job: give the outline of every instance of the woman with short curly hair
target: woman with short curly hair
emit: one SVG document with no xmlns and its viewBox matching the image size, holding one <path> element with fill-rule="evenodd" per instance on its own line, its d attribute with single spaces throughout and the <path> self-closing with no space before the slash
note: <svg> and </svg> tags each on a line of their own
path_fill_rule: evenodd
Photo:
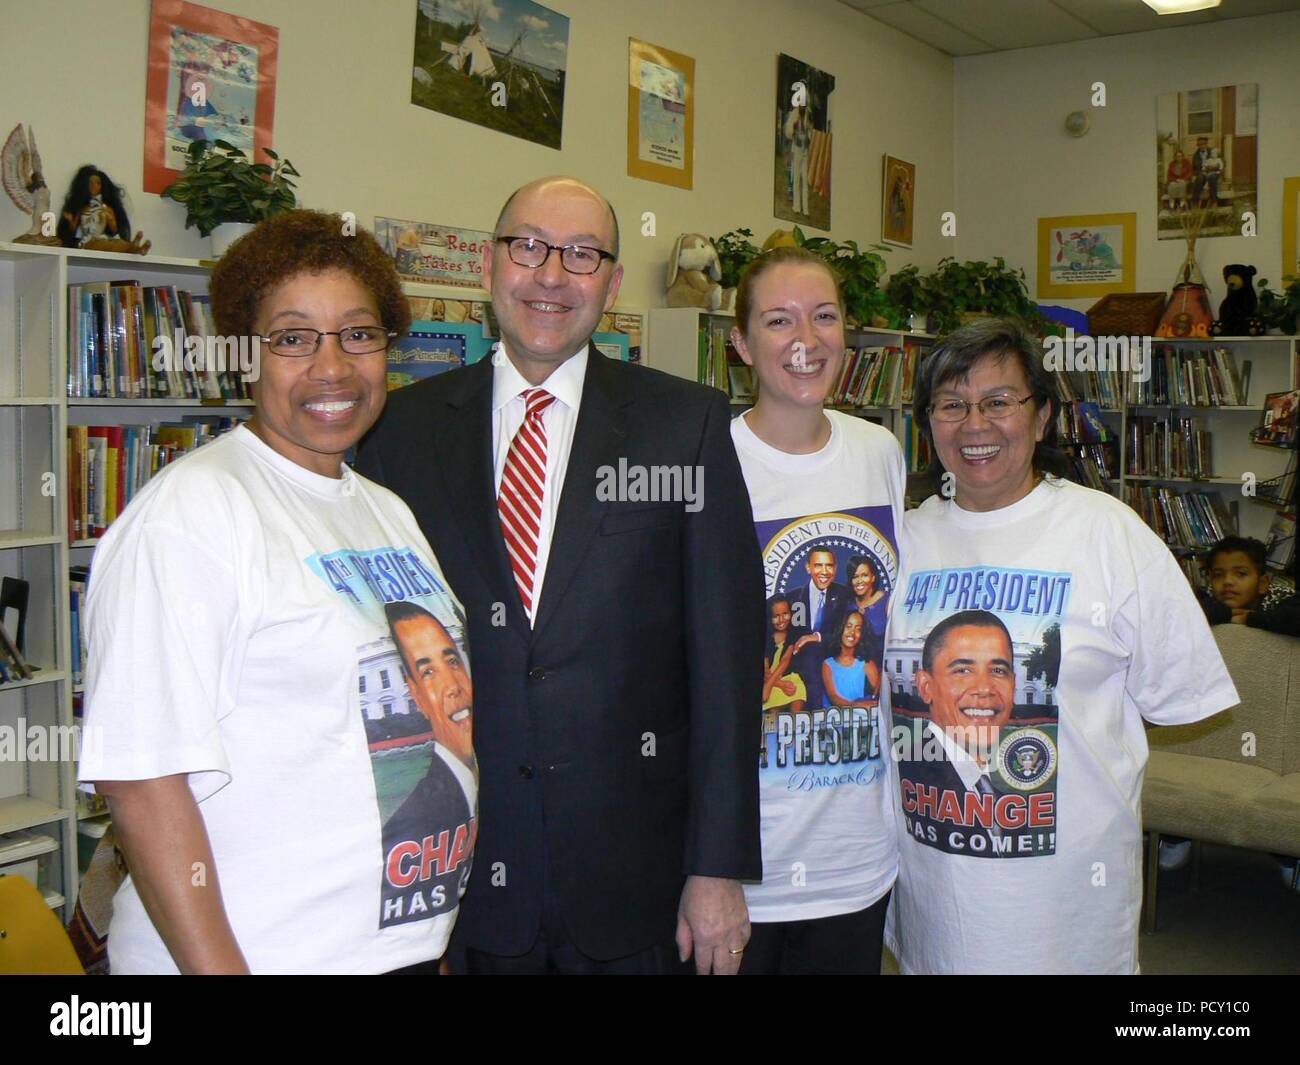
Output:
<svg viewBox="0 0 1300 1065">
<path fill-rule="evenodd" d="M 108 953 L 114 972 L 429 972 L 443 953 L 470 868 L 476 827 L 477 771 L 472 746 L 472 693 L 461 610 L 412 514 L 396 496 L 345 467 L 344 456 L 376 421 L 386 401 L 386 352 L 410 321 L 395 270 L 370 233 L 346 227 L 341 216 L 295 210 L 268 220 L 233 245 L 213 271 L 210 289 L 214 319 L 222 335 L 255 339 L 258 353 L 252 420 L 162 471 L 134 500 L 98 545 L 88 605 L 87 726 L 80 774 L 107 796 L 130 874 L 115 898 Z"/>
</svg>

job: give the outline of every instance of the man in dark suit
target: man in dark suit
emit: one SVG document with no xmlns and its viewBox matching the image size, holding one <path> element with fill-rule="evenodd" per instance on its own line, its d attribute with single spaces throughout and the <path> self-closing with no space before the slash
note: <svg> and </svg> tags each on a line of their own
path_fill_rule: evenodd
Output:
<svg viewBox="0 0 1300 1065">
<path fill-rule="evenodd" d="M 410 505 L 468 616 L 469 641 L 477 670 L 474 736 L 480 771 L 480 826 L 475 865 L 453 942 L 453 965 L 474 972 L 677 972 L 693 952 L 698 972 L 735 972 L 749 935 L 741 880 L 761 877 L 756 759 L 764 620 L 762 570 L 749 502 L 731 441 L 726 395 L 646 368 L 606 360 L 589 342 L 601 314 L 614 304 L 621 279 L 616 218 L 604 197 L 574 178 L 548 178 L 523 187 L 508 199 L 482 261 L 502 339 L 491 358 L 397 391 L 359 458 L 360 471 L 396 490 Z M 611 493 L 611 471 L 640 471 L 657 489 L 620 481 Z M 694 478 L 690 499 L 658 490 Z"/>
<path fill-rule="evenodd" d="M 818 639 L 804 646 L 795 657 L 793 665 L 804 681 L 808 696 L 806 705 L 809 710 L 819 709 L 825 705 L 822 667 L 831 639 L 837 632 L 852 599 L 849 589 L 834 581 L 836 562 L 834 554 L 829 548 L 812 548 L 804 562 L 810 579 L 805 587 L 796 591 L 792 605 L 795 624 L 805 626 L 809 632 L 817 634 Z"/>
</svg>

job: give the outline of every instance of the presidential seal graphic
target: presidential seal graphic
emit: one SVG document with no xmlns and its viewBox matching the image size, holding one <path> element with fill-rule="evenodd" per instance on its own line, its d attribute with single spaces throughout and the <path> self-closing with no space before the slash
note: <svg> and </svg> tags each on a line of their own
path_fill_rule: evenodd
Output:
<svg viewBox="0 0 1300 1065">
<path fill-rule="evenodd" d="M 1034 728 L 1022 728 L 1014 731 L 1001 742 L 998 752 L 997 762 L 1004 780 L 1012 787 L 1021 791 L 1029 791 L 1038 788 L 1051 778 L 1055 771 L 1057 760 L 1056 746 L 1052 738 L 1044 731 Z"/>
<path fill-rule="evenodd" d="M 786 523 L 762 523 L 770 528 L 759 530 L 768 537 L 761 540 L 766 581 L 769 594 L 796 592 L 803 586 L 816 582 L 816 568 L 822 560 L 832 561 L 831 579 L 845 588 L 850 586 L 859 567 L 850 568 L 850 559 L 862 559 L 873 572 L 862 572 L 861 577 L 871 582 L 873 592 L 877 590 L 889 595 L 898 577 L 898 558 L 889 536 L 870 520 L 862 510 L 811 515 Z"/>
</svg>

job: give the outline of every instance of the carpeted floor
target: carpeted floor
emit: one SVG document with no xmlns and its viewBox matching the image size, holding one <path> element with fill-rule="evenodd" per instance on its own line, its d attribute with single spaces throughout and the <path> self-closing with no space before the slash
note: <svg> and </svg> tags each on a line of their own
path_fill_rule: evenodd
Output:
<svg viewBox="0 0 1300 1065">
<path fill-rule="evenodd" d="M 1141 972 L 1153 975 L 1300 974 L 1300 894 L 1289 891 L 1283 883 L 1276 860 L 1269 855 L 1203 843 L 1195 891 L 1193 862 L 1179 870 L 1161 872 L 1159 881 L 1157 932 L 1140 934 L 1139 949 Z M 898 974 L 897 962 L 886 949 L 882 961 L 882 974 Z"/>
<path fill-rule="evenodd" d="M 1300 896 L 1284 886 L 1277 861 L 1269 855 L 1203 843 L 1197 884 L 1193 891 L 1194 862 L 1179 870 L 1162 872 L 1159 882 L 1157 932 L 1140 936 L 1140 963 L 1144 974 L 1300 974 Z"/>
</svg>

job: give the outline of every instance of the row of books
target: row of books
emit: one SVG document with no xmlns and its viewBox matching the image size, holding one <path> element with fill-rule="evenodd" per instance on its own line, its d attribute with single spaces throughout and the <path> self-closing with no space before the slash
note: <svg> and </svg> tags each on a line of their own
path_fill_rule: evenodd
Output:
<svg viewBox="0 0 1300 1065">
<path fill-rule="evenodd" d="M 1247 359 L 1239 373 L 1233 351 L 1227 347 L 1179 350 L 1171 345 L 1159 345 L 1153 350 L 1149 377 L 1144 382 L 1130 375 L 1128 386 L 1128 400 L 1131 405 L 1182 405 L 1214 407 L 1247 405 L 1251 364 Z"/>
<path fill-rule="evenodd" d="M 1197 419 L 1190 417 L 1165 417 L 1137 416 L 1127 422 L 1128 443 L 1127 475 L 1179 478 L 1207 479 L 1212 477 L 1210 433 L 1198 427 Z"/>
<path fill-rule="evenodd" d="M 1117 369 L 1101 370 L 1089 369 L 1076 372 L 1078 387 L 1075 379 L 1069 372 L 1061 371 L 1056 372 L 1058 394 L 1063 403 L 1070 403 L 1081 399 L 1092 403 L 1104 409 L 1117 410 L 1125 393 L 1123 373 Z"/>
<path fill-rule="evenodd" d="M 1118 461 L 1116 445 L 1114 441 L 1106 443 L 1084 444 L 1073 445 L 1068 448 L 1078 483 L 1100 491 L 1111 491 L 1110 482 L 1117 479 Z"/>
<path fill-rule="evenodd" d="M 68 426 L 68 527 L 71 541 L 99 537 L 154 474 L 180 457 L 238 424 L 238 419 L 212 416 L 154 425 Z"/>
<path fill-rule="evenodd" d="M 89 578 L 89 566 L 73 566 L 69 568 L 70 582 L 70 614 L 72 671 L 73 685 L 83 684 L 86 659 L 86 640 L 82 609 L 84 604 Z"/>
<path fill-rule="evenodd" d="M 902 347 L 894 346 L 848 348 L 837 384 L 830 394 L 829 400 L 833 405 L 860 407 L 888 407 L 900 402 L 905 405 L 912 403 L 916 366 L 919 350 L 915 345 L 907 344 Z"/>
<path fill-rule="evenodd" d="M 826 401 L 833 406 L 862 407 L 878 407 L 912 403 L 917 360 L 920 353 L 918 346 L 906 344 L 901 348 L 897 346 L 848 348 L 836 383 Z M 755 380 L 752 368 L 744 363 L 730 340 L 730 321 L 714 319 L 700 332 L 697 365 L 697 381 L 726 391 L 734 403 L 752 403 L 756 396 Z"/>
<path fill-rule="evenodd" d="M 907 472 L 912 473 L 924 471 L 929 467 L 931 460 L 931 450 L 929 442 L 915 421 L 913 414 L 906 409 L 903 413 L 904 432 L 903 437 L 903 445 Z"/>
<path fill-rule="evenodd" d="M 748 395 L 737 395 L 730 376 L 730 368 L 740 366 L 747 370 L 729 339 L 731 324 L 730 319 L 707 319 L 707 328 L 700 329 L 697 365 L 697 380 L 706 385 L 727 391 L 734 401 L 753 400 L 752 377 L 749 381 Z"/>
<path fill-rule="evenodd" d="M 1176 562 L 1193 589 L 1202 589 L 1209 591 L 1208 582 L 1200 556 L 1183 554 L 1174 556 Z"/>
<path fill-rule="evenodd" d="M 139 280 L 126 279 L 68 285 L 68 343 L 69 365 L 68 396 L 79 398 L 163 398 L 223 401 L 251 398 L 245 371 L 256 368 L 250 337 L 230 343 L 219 342 L 208 297 L 167 286 L 143 286 Z"/>
<path fill-rule="evenodd" d="M 1113 433 L 1102 418 L 1100 406 L 1094 401 L 1075 400 L 1061 403 L 1057 415 L 1057 424 L 1058 434 L 1062 440 L 1077 443 L 1103 443 L 1114 439 Z"/>
<path fill-rule="evenodd" d="M 1196 491 L 1181 494 L 1167 487 L 1129 484 L 1125 486 L 1124 499 L 1166 543 L 1174 547 L 1189 549 L 1204 549 L 1236 531 L 1236 522 L 1218 492 Z"/>
</svg>

